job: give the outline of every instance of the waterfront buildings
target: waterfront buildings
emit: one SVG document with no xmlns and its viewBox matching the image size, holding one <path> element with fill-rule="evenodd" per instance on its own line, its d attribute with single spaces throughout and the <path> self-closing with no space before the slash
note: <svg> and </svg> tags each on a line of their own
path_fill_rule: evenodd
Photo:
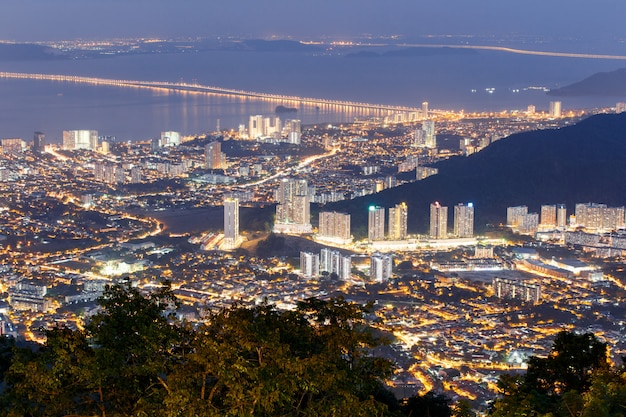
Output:
<svg viewBox="0 0 626 417">
<path fill-rule="evenodd" d="M 287 143 L 298 145 L 301 143 L 301 121 L 297 119 L 287 119 L 284 124 L 282 133 L 286 138 Z"/>
<path fill-rule="evenodd" d="M 160 147 L 166 147 L 179 146 L 181 142 L 180 132 L 170 131 L 163 131 L 165 132 L 161 132 L 160 143 Z"/>
<path fill-rule="evenodd" d="M 98 147 L 98 132 L 95 130 L 71 130 L 67 131 L 63 131 L 63 149 L 68 150 L 77 150 L 82 149 L 96 151 Z"/>
<path fill-rule="evenodd" d="M 551 101 L 549 104 L 549 115 L 553 117 L 557 117 L 557 118 L 562 116 L 562 105 L 561 101 Z"/>
</svg>

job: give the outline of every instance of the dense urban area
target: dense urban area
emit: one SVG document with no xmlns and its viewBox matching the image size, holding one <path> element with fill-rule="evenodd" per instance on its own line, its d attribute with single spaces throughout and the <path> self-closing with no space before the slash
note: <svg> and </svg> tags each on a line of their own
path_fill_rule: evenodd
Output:
<svg viewBox="0 0 626 417">
<path fill-rule="evenodd" d="M 626 351 L 623 316 L 626 293 L 622 260 L 626 244 L 624 207 L 609 207 L 601 201 L 582 202 L 571 208 L 552 200 L 539 207 L 515 206 L 502 213 L 502 225 L 475 225 L 473 202 L 461 201 L 449 208 L 432 201 L 426 230 L 409 230 L 406 223 L 412 208 L 403 203 L 388 207 L 371 206 L 365 224 L 351 224 L 350 214 L 325 209 L 326 204 L 358 198 L 438 174 L 434 164 L 445 159 L 467 157 L 512 134 L 532 130 L 558 128 L 576 123 L 591 113 L 561 109 L 561 102 L 553 102 L 548 110 L 471 114 L 429 110 L 427 102 L 418 110 L 356 120 L 344 125 L 301 126 L 296 113 L 284 107 L 278 115 L 253 115 L 236 130 L 212 132 L 186 137 L 177 132 L 164 132 L 150 142 L 121 142 L 93 131 L 65 130 L 61 144 L 45 140 L 61 132 L 35 132 L 33 138 L 2 138 L 0 160 L 0 305 L 2 333 L 30 341 L 44 341 L 45 330 L 61 325 L 71 329 L 81 329 L 99 309 L 97 301 L 108 284 L 127 283 L 147 294 L 168 281 L 181 305 L 175 315 L 191 324 L 200 324 L 210 312 L 234 305 L 257 305 L 266 301 L 281 310 L 293 310 L 299 300 L 342 297 L 351 302 L 373 305 L 372 322 L 391 342 L 376 353 L 393 361 L 396 370 L 387 382 L 398 398 L 433 391 L 470 402 L 483 411 L 496 394 L 499 375 L 526 371 L 529 356 L 547 356 L 556 334 L 564 330 L 592 333 L 611 346 L 611 358 L 617 362 Z M 624 103 L 594 112 L 623 112 Z"/>
</svg>

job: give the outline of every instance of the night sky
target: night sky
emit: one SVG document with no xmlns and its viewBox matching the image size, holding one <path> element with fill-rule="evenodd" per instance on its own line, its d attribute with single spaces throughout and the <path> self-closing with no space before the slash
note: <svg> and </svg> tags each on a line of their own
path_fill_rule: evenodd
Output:
<svg viewBox="0 0 626 417">
<path fill-rule="evenodd" d="M 518 1 L 494 0 L 204 0 L 1 0 L 0 5 L 0 39 L 17 41 L 91 39 L 119 37 L 173 37 L 230 35 L 247 37 L 318 38 L 323 36 L 346 37 L 365 34 L 419 36 L 430 34 L 466 34 L 497 37 L 512 33 L 519 35 L 581 39 L 587 42 L 618 42 L 626 37 L 626 26 L 622 23 L 626 12 L 626 2 L 622 0 L 532 0 Z"/>
</svg>

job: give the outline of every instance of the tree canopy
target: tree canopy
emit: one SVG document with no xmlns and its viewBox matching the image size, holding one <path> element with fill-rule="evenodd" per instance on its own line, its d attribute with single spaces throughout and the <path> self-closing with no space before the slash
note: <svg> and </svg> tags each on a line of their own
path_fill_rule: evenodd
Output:
<svg viewBox="0 0 626 417">
<path fill-rule="evenodd" d="M 557 335 L 550 353 L 546 358 L 533 357 L 529 360 L 527 373 L 519 376 L 504 375 L 498 382 L 501 396 L 493 405 L 490 415 L 494 417 L 538 416 L 547 417 L 566 417 L 579 416 L 586 417 L 623 416 L 626 409 L 626 374 L 622 368 L 611 368 L 608 359 L 608 347 L 591 333 L 577 334 L 563 331 Z"/>
<path fill-rule="evenodd" d="M 83 330 L 72 330 L 62 327 L 46 330 L 47 342 L 38 349 L 16 349 L 5 378 L 2 413 L 8 416 L 282 416 L 371 416 L 392 415 L 397 407 L 382 382 L 393 373 L 393 364 L 388 360 L 371 355 L 371 348 L 383 342 L 372 334 L 364 318 L 367 307 L 347 302 L 341 298 L 326 300 L 309 299 L 299 303 L 294 311 L 280 311 L 267 304 L 247 307 L 237 305 L 211 314 L 203 325 L 193 328 L 168 314 L 175 306 L 175 300 L 168 286 L 147 296 L 129 286 L 115 286 L 108 289 L 100 302 L 102 308 Z"/>
</svg>

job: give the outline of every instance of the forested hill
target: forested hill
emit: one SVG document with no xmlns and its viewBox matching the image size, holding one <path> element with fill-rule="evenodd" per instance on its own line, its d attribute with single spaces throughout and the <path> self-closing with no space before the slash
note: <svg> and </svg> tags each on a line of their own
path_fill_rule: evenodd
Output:
<svg viewBox="0 0 626 417">
<path fill-rule="evenodd" d="M 528 205 L 530 212 L 539 211 L 541 204 L 566 203 L 570 214 L 576 203 L 585 202 L 606 203 L 610 205 L 626 205 L 626 114 L 593 116 L 573 126 L 554 130 L 543 130 L 516 134 L 494 143 L 483 151 L 465 158 L 461 157 L 438 163 L 439 174 L 423 180 L 352 200 L 325 206 L 324 210 L 345 211 L 351 213 L 353 227 L 357 230 L 367 225 L 367 207 L 373 204 L 388 208 L 405 201 L 409 208 L 409 232 L 426 232 L 429 216 L 429 205 L 436 200 L 449 208 L 449 223 L 452 218 L 452 206 L 462 202 L 473 202 L 475 207 L 475 223 L 478 231 L 488 223 L 499 223 L 505 221 L 507 206 Z"/>
<path fill-rule="evenodd" d="M 561 88 L 552 90 L 546 94 L 557 97 L 590 96 L 609 96 L 622 97 L 626 96 L 626 68 L 622 68 L 614 71 L 597 73 L 580 81 Z"/>
</svg>

